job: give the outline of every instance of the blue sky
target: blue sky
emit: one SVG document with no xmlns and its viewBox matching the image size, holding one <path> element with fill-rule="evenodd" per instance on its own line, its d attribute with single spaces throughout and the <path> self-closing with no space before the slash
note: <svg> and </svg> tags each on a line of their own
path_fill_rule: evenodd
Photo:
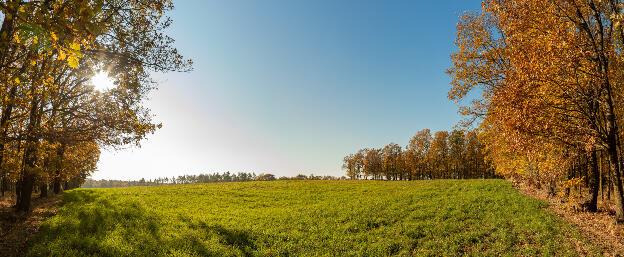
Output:
<svg viewBox="0 0 624 257">
<path fill-rule="evenodd" d="M 178 0 L 172 13 L 173 25 L 169 31 L 180 51 L 195 61 L 195 70 L 190 73 L 154 74 L 160 85 L 147 103 L 164 127 L 142 143 L 142 147 L 117 151 L 104 151 L 93 179 L 133 179 L 227 171 L 268 172 L 278 175 L 314 174 L 343 175 L 340 162 L 344 156 L 364 147 L 381 147 L 392 141 L 404 146 L 419 129 L 449 130 L 458 122 L 457 106 L 446 98 L 450 81 L 445 71 L 450 65 L 449 55 L 454 51 L 455 27 L 461 13 L 480 8 L 480 0 L 447 1 L 364 1 L 220 0 Z"/>
</svg>

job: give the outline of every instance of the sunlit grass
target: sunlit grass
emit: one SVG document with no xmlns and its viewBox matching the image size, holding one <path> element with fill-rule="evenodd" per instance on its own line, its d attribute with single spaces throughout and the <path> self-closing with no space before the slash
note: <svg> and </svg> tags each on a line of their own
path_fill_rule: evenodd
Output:
<svg viewBox="0 0 624 257">
<path fill-rule="evenodd" d="M 520 195 L 508 182 L 500 180 L 483 180 L 461 181 L 447 180 L 443 181 L 392 182 L 355 181 L 292 181 L 225 183 L 108 189 L 80 189 L 69 191 L 62 196 L 65 204 L 56 216 L 46 221 L 30 246 L 29 255 L 48 256 L 159 256 L 329 256 L 448 255 L 577 255 L 571 241 L 580 238 L 578 231 L 545 209 L 546 203 Z"/>
</svg>

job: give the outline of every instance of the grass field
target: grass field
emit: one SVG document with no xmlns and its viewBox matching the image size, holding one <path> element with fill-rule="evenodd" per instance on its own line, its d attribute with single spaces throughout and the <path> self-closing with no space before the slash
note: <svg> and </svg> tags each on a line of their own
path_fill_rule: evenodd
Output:
<svg viewBox="0 0 624 257">
<path fill-rule="evenodd" d="M 328 256 L 495 255 L 577 255 L 574 245 L 584 242 L 578 231 L 545 209 L 545 203 L 521 195 L 508 182 L 501 180 L 442 180 L 407 182 L 339 181 L 292 181 L 225 183 L 107 189 L 79 189 L 66 192 L 63 196 L 64 205 L 55 216 L 46 221 L 30 245 L 28 254 L 34 256 Z"/>
</svg>

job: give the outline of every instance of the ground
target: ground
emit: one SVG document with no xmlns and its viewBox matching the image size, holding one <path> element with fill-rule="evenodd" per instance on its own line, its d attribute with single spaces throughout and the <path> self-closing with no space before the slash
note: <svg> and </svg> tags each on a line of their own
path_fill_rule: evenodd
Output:
<svg viewBox="0 0 624 257">
<path fill-rule="evenodd" d="M 21 256 L 26 249 L 27 243 L 38 231 L 41 223 L 46 219 L 53 216 L 58 209 L 60 201 L 58 197 L 38 198 L 33 199 L 33 210 L 29 213 L 16 213 L 12 207 L 15 203 L 10 196 L 0 197 L 0 256 L 8 257 L 13 256 Z"/>
<path fill-rule="evenodd" d="M 550 209 L 548 203 L 524 196 L 508 182 L 501 180 L 442 180 L 436 181 L 395 182 L 385 181 L 291 181 L 224 183 L 108 189 L 78 189 L 62 194 L 63 205 L 55 216 L 42 223 L 39 233 L 29 242 L 27 254 L 33 256 L 274 256 L 363 256 L 460 255 L 506 255 L 510 256 L 561 255 L 565 256 L 610 254 L 609 250 L 588 242 L 581 229 L 567 222 Z"/>
<path fill-rule="evenodd" d="M 522 193 L 530 197 L 542 200 L 549 203 L 548 209 L 557 213 L 560 217 L 573 224 L 582 230 L 585 238 L 592 244 L 600 247 L 603 254 L 609 256 L 624 256 L 624 225 L 615 223 L 615 212 L 613 204 L 613 200 L 598 198 L 598 212 L 593 212 L 581 211 L 577 208 L 584 199 L 562 199 L 558 197 L 549 196 L 546 192 L 520 183 L 516 185 Z"/>
</svg>

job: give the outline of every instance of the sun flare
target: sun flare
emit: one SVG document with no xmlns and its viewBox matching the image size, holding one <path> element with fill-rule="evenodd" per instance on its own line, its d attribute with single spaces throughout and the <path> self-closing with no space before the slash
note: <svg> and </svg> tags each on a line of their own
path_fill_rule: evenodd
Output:
<svg viewBox="0 0 624 257">
<path fill-rule="evenodd" d="M 91 79 L 92 84 L 93 84 L 95 89 L 99 91 L 105 91 L 111 89 L 115 87 L 113 80 L 109 77 L 107 72 L 105 71 L 100 71 L 94 75 Z"/>
</svg>

